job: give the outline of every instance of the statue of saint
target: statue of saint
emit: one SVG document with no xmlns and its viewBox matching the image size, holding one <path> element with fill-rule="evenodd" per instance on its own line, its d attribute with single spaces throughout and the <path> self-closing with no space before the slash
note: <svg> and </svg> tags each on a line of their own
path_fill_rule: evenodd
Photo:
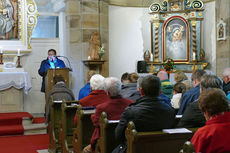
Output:
<svg viewBox="0 0 230 153">
<path fill-rule="evenodd" d="M 100 37 L 98 32 L 93 32 L 92 36 L 91 34 L 90 43 L 90 59 L 93 60 L 99 60 L 99 57 L 98 52 L 100 49 Z"/>
</svg>

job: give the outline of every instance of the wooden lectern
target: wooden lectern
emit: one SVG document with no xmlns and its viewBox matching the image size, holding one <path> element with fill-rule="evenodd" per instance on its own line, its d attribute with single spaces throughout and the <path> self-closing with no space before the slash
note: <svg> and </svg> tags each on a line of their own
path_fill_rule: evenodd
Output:
<svg viewBox="0 0 230 153">
<path fill-rule="evenodd" d="M 48 69 L 47 72 L 45 79 L 45 91 L 46 101 L 48 97 L 47 97 L 50 91 L 50 89 L 51 91 L 54 85 L 54 76 L 59 75 L 63 77 L 65 81 L 66 86 L 69 87 L 69 68 L 58 68 L 54 69 Z"/>
</svg>

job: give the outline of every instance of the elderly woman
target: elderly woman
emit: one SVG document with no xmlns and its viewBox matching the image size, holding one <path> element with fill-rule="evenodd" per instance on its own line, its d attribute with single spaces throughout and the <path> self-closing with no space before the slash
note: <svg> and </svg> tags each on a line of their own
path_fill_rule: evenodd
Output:
<svg viewBox="0 0 230 153">
<path fill-rule="evenodd" d="M 216 88 L 212 88 L 212 89 L 202 92 L 198 100 L 199 106 L 205 117 L 207 121 L 206 120 L 206 125 L 203 127 L 198 129 L 198 130 L 194 135 L 191 141 L 193 144 L 197 153 L 199 152 L 204 153 L 217 153 L 230 152 L 230 144 L 229 146 L 230 138 L 230 115 L 228 103 L 228 100 L 225 94 L 222 90 Z"/>
</svg>

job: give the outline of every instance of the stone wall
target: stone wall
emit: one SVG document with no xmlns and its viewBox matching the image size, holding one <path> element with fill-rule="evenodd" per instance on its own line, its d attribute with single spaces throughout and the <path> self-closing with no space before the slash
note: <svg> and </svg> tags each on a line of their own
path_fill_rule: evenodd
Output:
<svg viewBox="0 0 230 153">
<path fill-rule="evenodd" d="M 216 71 L 218 76 L 222 76 L 221 75 L 223 72 L 224 68 L 229 67 L 230 67 L 230 25 L 230 1 L 228 0 L 217 0 L 216 3 L 216 23 L 217 23 L 222 19 L 226 24 L 226 40 L 217 41 L 216 44 Z"/>
<path fill-rule="evenodd" d="M 83 75 L 88 71 L 88 67 L 83 65 L 82 61 L 87 59 L 89 55 L 89 42 L 91 34 L 96 31 L 100 33 L 101 39 L 101 44 L 104 44 L 105 46 L 106 53 L 105 58 L 106 61 L 102 67 L 102 72 L 101 72 L 104 76 L 108 76 L 108 20 L 108 4 L 107 0 L 69 0 L 71 1 L 67 1 L 66 13 L 67 21 L 67 32 L 69 35 L 67 43 L 69 48 L 67 49 L 69 52 L 69 57 L 71 57 L 74 64 L 77 65 L 81 65 L 77 71 L 82 71 L 80 72 L 84 74 L 80 76 L 80 77 L 83 81 L 85 75 Z"/>
</svg>

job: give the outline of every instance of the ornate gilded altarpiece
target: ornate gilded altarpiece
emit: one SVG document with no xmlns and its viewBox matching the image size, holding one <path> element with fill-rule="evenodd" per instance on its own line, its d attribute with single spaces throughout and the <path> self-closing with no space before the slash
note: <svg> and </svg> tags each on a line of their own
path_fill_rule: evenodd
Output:
<svg viewBox="0 0 230 153">
<path fill-rule="evenodd" d="M 152 39 L 151 42 L 152 52 L 154 56 L 153 62 L 147 63 L 156 71 L 160 70 L 167 58 L 173 59 L 174 63 L 174 70 L 178 70 L 191 71 L 198 68 L 203 69 L 207 66 L 207 63 L 203 62 L 203 59 L 201 49 L 201 22 L 203 19 L 204 3 L 200 0 L 168 0 L 161 3 L 155 3 L 151 4 L 149 8 L 151 16 L 151 35 Z"/>
<path fill-rule="evenodd" d="M 11 54 L 15 54 L 19 50 L 23 53 L 30 53 L 32 48 L 31 49 L 30 41 L 32 34 L 33 31 L 37 23 L 38 17 L 39 17 L 36 4 L 34 0 L 1 0 L 0 5 L 0 15 L 1 19 L 0 30 L 0 47 L 2 52 L 3 50 L 3 53 Z"/>
</svg>

